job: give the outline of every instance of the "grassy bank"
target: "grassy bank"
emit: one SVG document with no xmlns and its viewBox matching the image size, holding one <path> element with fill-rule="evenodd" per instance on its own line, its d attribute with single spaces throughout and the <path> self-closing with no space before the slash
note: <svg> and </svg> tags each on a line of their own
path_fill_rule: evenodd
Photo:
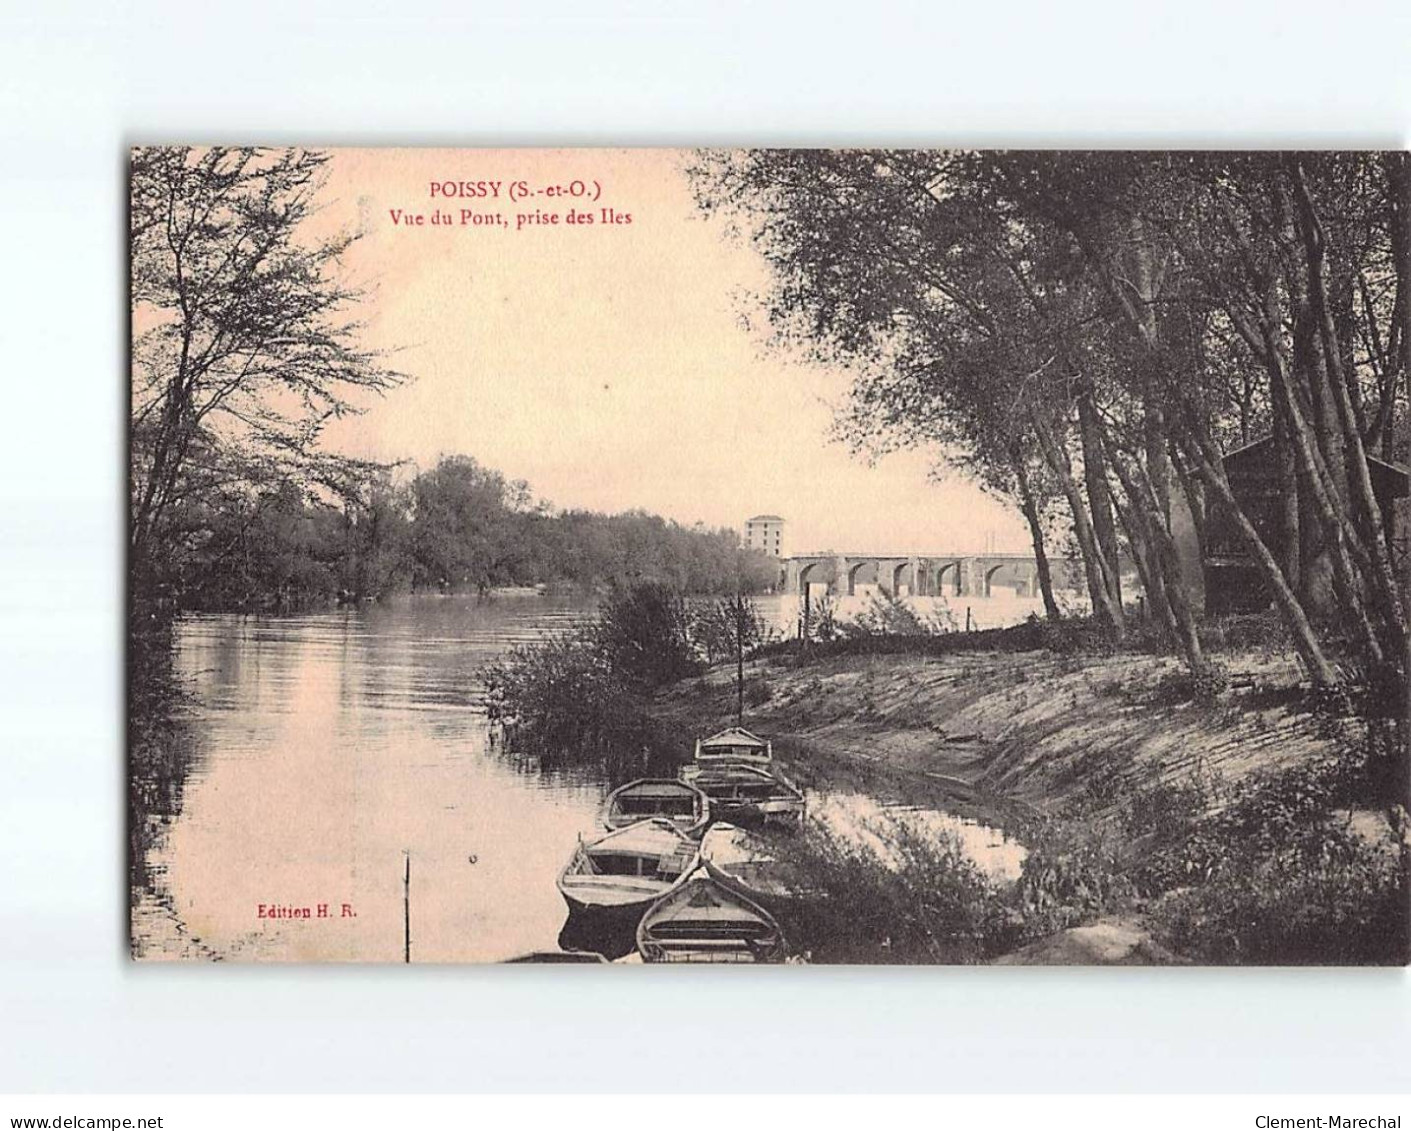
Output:
<svg viewBox="0 0 1411 1131">
<path fill-rule="evenodd" d="M 1116 652 L 1042 640 L 1031 626 L 981 640 L 933 638 L 915 649 L 885 639 L 800 651 L 777 648 L 747 665 L 745 725 L 772 736 L 791 773 L 815 788 L 859 789 L 887 801 L 966 812 L 1007 829 L 1031 850 L 1015 891 L 975 893 L 975 900 L 1002 901 L 1005 911 L 964 917 L 963 930 L 980 936 L 955 956 L 970 961 L 1091 923 L 1121 923 L 1148 957 L 1173 953 L 1206 962 L 1401 962 L 1406 958 L 1404 831 L 1397 806 L 1397 760 L 1382 729 L 1310 707 L 1291 656 L 1232 631 L 1219 656 L 1228 682 L 1217 688 L 1193 687 L 1176 660 L 1142 651 Z M 658 692 L 651 709 L 684 758 L 691 738 L 734 717 L 734 670 L 716 669 Z M 879 875 L 868 889 L 846 861 L 820 859 L 814 868 L 850 875 L 850 890 L 867 888 L 880 903 L 894 898 Z M 863 942 L 851 937 L 848 957 L 855 957 Z M 920 871 L 941 872 L 933 858 Z"/>
</svg>

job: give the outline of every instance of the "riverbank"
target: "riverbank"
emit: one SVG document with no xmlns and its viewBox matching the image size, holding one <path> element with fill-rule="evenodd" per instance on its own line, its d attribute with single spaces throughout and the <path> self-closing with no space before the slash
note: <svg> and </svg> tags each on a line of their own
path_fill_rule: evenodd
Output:
<svg viewBox="0 0 1411 1131">
<path fill-rule="evenodd" d="M 807 783 L 861 784 L 902 793 L 909 802 L 957 804 L 1000 823 L 1079 809 L 1099 822 L 1115 820 L 1122 795 L 1199 775 L 1220 775 L 1233 783 L 1252 773 L 1297 765 L 1330 753 L 1337 744 L 1326 723 L 1296 705 L 1299 673 L 1291 658 L 1246 656 L 1230 667 L 1235 689 L 1207 703 L 1180 698 L 1182 666 L 1173 658 L 1139 654 L 1064 656 L 1035 652 L 940 655 L 856 655 L 807 662 L 791 656 L 747 663 L 745 726 L 770 735 L 790 768 Z M 658 695 L 653 710 L 689 753 L 687 736 L 733 720 L 735 690 L 734 669 L 722 666 Z"/>
<path fill-rule="evenodd" d="M 1323 790 L 1327 768 L 1341 765 L 1364 738 L 1361 722 L 1318 715 L 1306 706 L 1295 661 L 1275 650 L 1251 649 L 1222 655 L 1231 687 L 1212 697 L 1195 696 L 1178 660 L 1144 653 L 1057 655 L 1047 651 L 940 654 L 776 655 L 746 665 L 744 725 L 770 737 L 787 772 L 813 789 L 856 789 L 900 805 L 955 811 L 999 827 L 1031 849 L 1018 903 L 1035 914 L 1021 961 L 1180 961 L 1182 947 L 1200 961 L 1311 961 L 1327 946 L 1326 932 L 1382 931 L 1389 878 L 1396 874 L 1398 843 L 1384 812 Z M 1313 951 L 1252 955 L 1231 921 L 1247 911 L 1238 901 L 1302 882 L 1307 850 L 1317 842 L 1334 858 L 1338 874 L 1317 876 L 1318 890 L 1286 893 L 1299 915 L 1317 920 L 1325 911 L 1338 922 L 1307 927 Z M 651 709 L 685 758 L 690 738 L 734 721 L 734 670 L 719 668 L 658 694 Z M 1080 932 L 1116 923 L 1124 946 L 1089 947 Z M 1239 882 L 1233 895 L 1217 884 Z"/>
</svg>

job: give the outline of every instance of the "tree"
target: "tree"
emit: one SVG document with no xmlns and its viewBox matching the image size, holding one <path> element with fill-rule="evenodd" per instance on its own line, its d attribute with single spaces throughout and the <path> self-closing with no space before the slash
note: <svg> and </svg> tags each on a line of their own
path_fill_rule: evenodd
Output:
<svg viewBox="0 0 1411 1131">
<path fill-rule="evenodd" d="M 151 147 L 133 150 L 130 166 L 130 245 L 133 326 L 130 503 L 130 543 L 133 571 L 143 584 L 161 586 L 176 508 L 191 495 L 234 484 L 269 484 L 283 479 L 339 491 L 368 467 L 321 452 L 316 443 L 327 420 L 358 411 L 352 394 L 389 390 L 402 380 L 375 351 L 360 347 L 356 308 L 364 293 L 340 279 L 340 258 L 356 236 L 345 232 L 318 240 L 305 235 L 327 156 L 297 149 Z"/>
<path fill-rule="evenodd" d="M 1371 452 L 1391 457 L 1406 410 L 1410 177 L 1400 154 L 983 153 L 762 151 L 703 154 L 692 172 L 701 206 L 732 216 L 773 270 L 764 303 L 777 343 L 858 374 L 842 431 L 866 447 L 923 443 L 959 453 L 986 484 L 1013 497 L 1030 523 L 1037 558 L 1044 558 L 1042 497 L 1066 501 L 1095 613 L 1115 636 L 1124 627 L 1117 554 L 1129 550 L 1156 616 L 1195 674 L 1213 674 L 1200 642 L 1197 561 L 1185 537 L 1186 515 L 1202 550 L 1209 515 L 1224 516 L 1266 584 L 1313 682 L 1332 685 L 1345 679 L 1331 653 L 1343 652 L 1374 686 L 1406 685 L 1407 573 L 1398 578 L 1396 524 L 1373 492 Z M 1268 514 L 1250 515 L 1224 472 L 1224 453 L 1269 432 L 1286 482 L 1274 541 Z"/>
<path fill-rule="evenodd" d="M 415 564 L 415 582 L 421 587 L 451 589 L 469 586 L 483 592 L 495 585 L 511 583 L 518 579 L 520 558 L 526 550 L 521 537 L 530 503 L 527 483 L 508 481 L 500 472 L 485 468 L 470 456 L 444 456 L 434 468 L 417 476 L 412 485 L 413 511 L 411 538 Z"/>
<path fill-rule="evenodd" d="M 1090 448 L 1086 470 L 1069 450 L 1070 417 L 1079 388 L 1072 359 L 1079 352 L 1075 334 L 1092 315 L 1088 294 L 1069 284 L 1076 257 L 1064 241 L 1007 205 L 968 169 L 965 155 L 915 151 L 759 151 L 703 154 L 692 172 L 702 208 L 728 214 L 748 226 L 753 243 L 774 270 L 773 287 L 763 300 L 778 343 L 826 364 L 846 364 L 857 374 L 850 408 L 840 423 L 847 438 L 874 451 L 897 445 L 936 447 L 962 455 L 984 484 L 1011 495 L 1026 516 L 1038 559 L 1046 562 L 1040 489 L 1050 481 L 1070 507 L 1096 615 L 1118 636 L 1123 622 L 1115 533 L 1098 451 Z M 1044 597 L 1051 617 L 1059 613 L 1049 584 Z"/>
<path fill-rule="evenodd" d="M 681 679 L 697 671 L 698 661 L 690 636 L 690 618 L 685 600 L 675 589 L 659 582 L 644 582 L 629 586 L 614 587 L 602 604 L 596 629 L 596 641 L 610 668 L 631 685 L 650 691 Z"/>
</svg>

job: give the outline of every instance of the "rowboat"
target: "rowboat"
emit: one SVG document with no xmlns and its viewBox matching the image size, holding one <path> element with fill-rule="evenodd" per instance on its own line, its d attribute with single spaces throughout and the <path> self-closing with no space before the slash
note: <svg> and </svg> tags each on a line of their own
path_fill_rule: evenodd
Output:
<svg viewBox="0 0 1411 1131">
<path fill-rule="evenodd" d="M 778 924 L 763 907 L 714 880 L 703 868 L 693 873 L 685 883 L 652 904 L 637 927 L 637 947 L 645 962 L 745 963 L 782 961 L 786 944 Z"/>
<path fill-rule="evenodd" d="M 557 880 L 558 887 L 571 912 L 597 914 L 614 918 L 636 918 L 656 900 L 684 882 L 699 863 L 699 846 L 666 818 L 650 818 L 585 843 L 581 841 Z"/>
<path fill-rule="evenodd" d="M 741 727 L 730 727 L 707 738 L 697 740 L 694 755 L 695 764 L 702 769 L 723 764 L 768 767 L 772 761 L 772 743 L 762 739 Z"/>
<path fill-rule="evenodd" d="M 705 794 L 694 785 L 673 779 L 640 779 L 628 783 L 611 792 L 604 801 L 600 813 L 601 822 L 609 829 L 620 829 L 649 818 L 664 818 L 686 835 L 698 836 L 710 819 L 710 804 Z"/>
<path fill-rule="evenodd" d="M 797 886 L 787 869 L 774 855 L 767 840 L 730 823 L 716 823 L 708 831 L 702 841 L 701 856 L 702 865 L 713 879 L 750 900 L 767 907 L 778 908 L 779 902 L 797 895 Z"/>
<path fill-rule="evenodd" d="M 801 825 L 806 809 L 804 794 L 799 788 L 777 773 L 746 765 L 717 765 L 699 769 L 690 779 L 691 783 L 709 798 L 710 812 L 715 819 L 741 824 L 754 824 L 795 829 Z"/>
</svg>

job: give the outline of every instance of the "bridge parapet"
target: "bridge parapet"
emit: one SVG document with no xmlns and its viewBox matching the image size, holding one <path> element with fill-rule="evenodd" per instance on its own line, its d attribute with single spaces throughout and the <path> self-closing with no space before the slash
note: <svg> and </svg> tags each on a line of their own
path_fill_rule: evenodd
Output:
<svg viewBox="0 0 1411 1131">
<path fill-rule="evenodd" d="M 872 584 L 894 596 L 990 596 L 995 583 L 1010 583 L 1021 596 L 1033 596 L 1037 590 L 1037 561 L 1031 554 L 1004 552 L 977 554 L 938 553 L 922 555 L 823 552 L 793 555 L 785 559 L 784 580 L 785 592 L 803 594 L 810 585 L 825 584 L 831 595 L 854 595 L 859 585 Z"/>
</svg>

